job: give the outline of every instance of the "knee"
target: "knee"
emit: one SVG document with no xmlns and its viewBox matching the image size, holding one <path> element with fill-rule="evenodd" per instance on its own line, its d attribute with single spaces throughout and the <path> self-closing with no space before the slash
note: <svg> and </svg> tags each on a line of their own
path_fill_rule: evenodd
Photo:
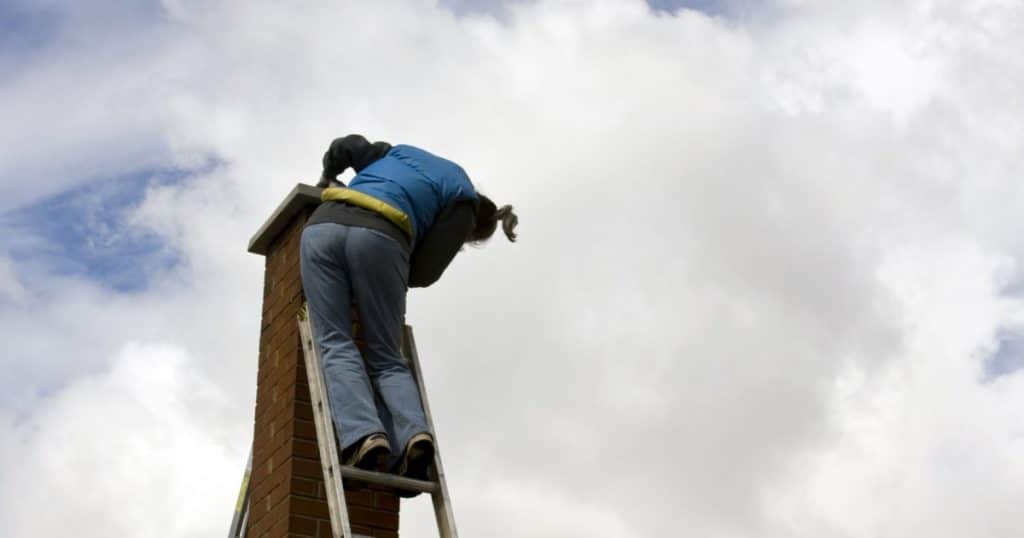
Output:
<svg viewBox="0 0 1024 538">
<path fill-rule="evenodd" d="M 321 342 L 321 350 L 322 360 L 325 368 L 337 366 L 349 366 L 362 364 L 362 356 L 357 346 L 350 340 L 346 341 Z"/>
<path fill-rule="evenodd" d="M 384 375 L 401 374 L 409 372 L 408 366 L 401 354 L 390 350 L 385 351 L 369 349 L 367 355 L 366 361 L 368 373 L 373 377 Z"/>
</svg>

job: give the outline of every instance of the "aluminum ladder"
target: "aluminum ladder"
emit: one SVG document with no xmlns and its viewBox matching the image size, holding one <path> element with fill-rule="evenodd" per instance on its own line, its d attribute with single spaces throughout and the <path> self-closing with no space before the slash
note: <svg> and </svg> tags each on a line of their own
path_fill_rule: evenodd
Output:
<svg viewBox="0 0 1024 538">
<path fill-rule="evenodd" d="M 434 463 L 431 481 L 423 481 L 405 478 L 393 474 L 363 470 L 352 466 L 340 466 L 339 452 L 319 354 L 316 347 L 312 329 L 305 306 L 300 311 L 298 320 L 317 435 L 332 528 L 334 538 L 355 538 L 351 531 L 343 486 L 343 477 L 392 488 L 424 492 L 431 496 L 440 538 L 457 538 L 457 532 L 434 426 L 411 327 L 407 325 L 403 327 L 401 350 L 416 380 L 428 426 L 434 441 Z"/>
<path fill-rule="evenodd" d="M 440 538 L 454 538 L 458 536 L 436 436 L 411 327 L 407 325 L 403 328 L 401 351 L 416 380 L 428 425 L 434 441 L 434 463 L 431 480 L 423 481 L 405 478 L 393 474 L 363 470 L 352 466 L 341 466 L 335 430 L 323 377 L 322 366 L 305 304 L 297 316 L 303 351 L 320 456 L 323 470 L 333 538 L 359 538 L 364 536 L 352 534 L 342 479 L 347 478 L 357 481 L 376 484 L 391 488 L 423 492 L 431 495 Z M 252 455 L 246 470 L 228 538 L 244 538 L 249 509 L 248 486 Z"/>
</svg>

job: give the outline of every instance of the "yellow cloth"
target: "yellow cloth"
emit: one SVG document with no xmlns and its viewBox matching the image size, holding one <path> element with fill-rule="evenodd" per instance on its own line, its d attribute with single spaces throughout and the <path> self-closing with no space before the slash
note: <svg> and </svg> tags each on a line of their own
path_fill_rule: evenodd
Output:
<svg viewBox="0 0 1024 538">
<path fill-rule="evenodd" d="M 342 201 L 380 214 L 400 228 L 411 241 L 413 235 L 411 222 L 409 216 L 399 209 L 381 200 L 367 194 L 347 188 L 332 187 L 322 190 L 321 201 Z"/>
</svg>

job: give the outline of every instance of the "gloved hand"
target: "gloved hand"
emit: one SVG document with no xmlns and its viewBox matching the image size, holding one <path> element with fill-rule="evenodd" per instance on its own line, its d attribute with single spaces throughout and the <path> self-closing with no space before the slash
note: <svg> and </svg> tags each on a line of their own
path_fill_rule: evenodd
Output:
<svg viewBox="0 0 1024 538">
<path fill-rule="evenodd" d="M 364 136 L 356 134 L 353 134 L 333 140 L 323 157 L 323 172 L 317 187 L 325 187 L 330 186 L 331 182 L 336 182 L 337 176 L 351 166 L 357 173 L 370 164 L 386 154 L 391 148 L 390 144 L 383 142 L 370 143 Z"/>
<path fill-rule="evenodd" d="M 357 134 L 353 134 L 345 137 L 334 139 L 324 154 L 322 161 L 323 167 L 322 175 L 318 186 L 325 187 L 341 173 L 345 171 L 352 163 L 352 155 L 354 151 L 358 151 L 362 148 L 368 146 L 369 142 L 362 136 Z"/>
<path fill-rule="evenodd" d="M 336 186 L 344 187 L 346 185 L 335 178 L 333 179 L 323 175 L 320 178 L 320 179 L 316 185 L 319 188 L 326 188 Z"/>
</svg>

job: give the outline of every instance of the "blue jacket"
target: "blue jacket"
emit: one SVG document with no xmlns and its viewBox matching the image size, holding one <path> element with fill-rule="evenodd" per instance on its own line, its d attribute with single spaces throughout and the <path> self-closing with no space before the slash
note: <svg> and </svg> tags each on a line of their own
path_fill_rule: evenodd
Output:
<svg viewBox="0 0 1024 538">
<path fill-rule="evenodd" d="M 461 200 L 477 200 L 477 194 L 467 174 L 459 165 L 421 149 L 407 145 L 396 145 L 386 155 L 363 168 L 349 183 L 348 188 L 379 200 L 398 210 L 408 218 L 410 238 L 415 246 L 443 210 Z"/>
<path fill-rule="evenodd" d="M 327 187 L 348 167 L 355 168 L 356 174 L 348 187 L 328 187 L 320 195 L 324 203 L 314 211 L 307 225 L 325 222 L 376 229 L 390 236 L 411 252 L 408 285 L 412 287 L 427 287 L 439 278 L 460 249 L 474 226 L 479 197 L 464 170 L 454 163 L 418 148 L 406 145 L 392 146 L 385 142 L 370 143 L 364 136 L 353 134 L 333 141 L 324 156 L 324 170 L 318 187 Z"/>
</svg>

